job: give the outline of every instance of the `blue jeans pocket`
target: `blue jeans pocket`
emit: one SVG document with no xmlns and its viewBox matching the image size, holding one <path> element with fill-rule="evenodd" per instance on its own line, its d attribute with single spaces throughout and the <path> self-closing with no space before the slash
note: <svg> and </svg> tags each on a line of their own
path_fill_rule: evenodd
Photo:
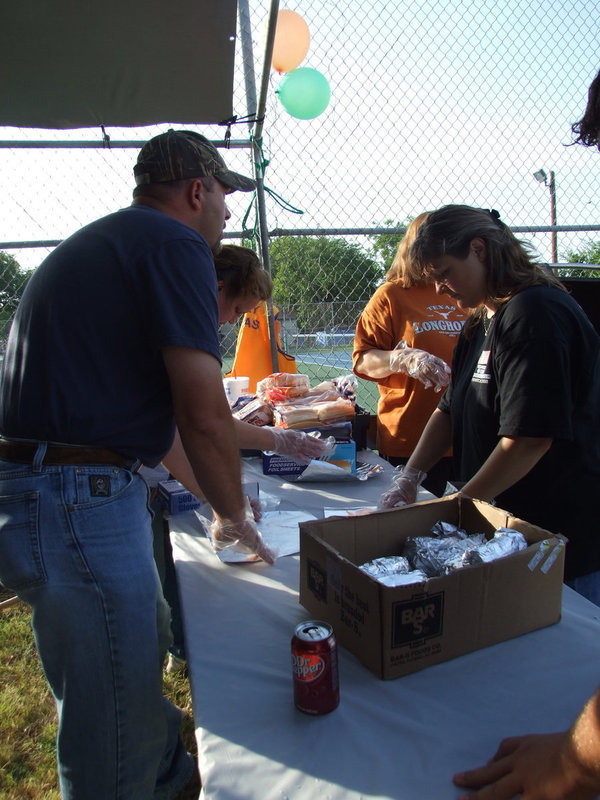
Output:
<svg viewBox="0 0 600 800">
<path fill-rule="evenodd" d="M 5 587 L 16 591 L 25 588 L 42 584 L 46 581 L 46 575 L 41 554 L 39 535 L 39 496 L 37 492 L 29 492 L 18 495 L 0 496 L 0 581 Z"/>
</svg>

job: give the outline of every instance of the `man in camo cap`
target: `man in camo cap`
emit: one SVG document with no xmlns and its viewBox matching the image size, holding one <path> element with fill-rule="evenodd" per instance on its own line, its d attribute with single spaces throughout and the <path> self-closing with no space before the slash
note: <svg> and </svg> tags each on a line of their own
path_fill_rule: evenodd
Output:
<svg viewBox="0 0 600 800">
<path fill-rule="evenodd" d="M 166 133 L 156 136 L 144 145 L 139 154 L 134 170 L 136 185 L 171 182 L 189 178 L 213 176 L 231 191 L 252 191 L 256 185 L 254 181 L 228 169 L 217 149 L 210 141 L 200 134 L 190 131 L 169 129 Z"/>
<path fill-rule="evenodd" d="M 195 132 L 169 129 L 166 133 L 156 136 L 142 147 L 134 171 L 136 186 L 134 193 L 134 202 L 162 209 L 166 203 L 172 211 L 175 206 L 180 219 L 203 235 L 213 251 L 218 253 L 225 221 L 231 216 L 228 209 L 224 203 L 224 220 L 218 221 L 221 213 L 220 201 L 228 194 L 234 191 L 252 191 L 255 187 L 254 181 L 228 169 L 223 159 L 214 145 L 203 136 Z"/>
<path fill-rule="evenodd" d="M 5 531 L 29 529 L 29 535 L 0 535 L 0 581 L 32 606 L 37 648 L 58 706 L 58 766 L 63 800 L 174 797 L 194 775 L 195 765 L 178 736 L 182 713 L 161 696 L 162 665 L 169 641 L 169 617 L 154 563 L 147 487 L 137 471 L 141 464 L 153 467 L 161 462 L 176 477 L 191 473 L 214 510 L 213 540 L 222 546 L 236 544 L 272 563 L 273 556 L 263 543 L 242 492 L 238 444 L 222 381 L 218 331 L 217 283 L 212 252 L 219 248 L 228 211 L 224 197 L 233 190 L 252 191 L 255 182 L 229 170 L 213 145 L 198 133 L 170 130 L 145 144 L 135 167 L 136 186 L 132 205 L 87 225 L 60 244 L 40 265 L 26 287 L 9 337 L 0 386 L 0 516 Z"/>
</svg>

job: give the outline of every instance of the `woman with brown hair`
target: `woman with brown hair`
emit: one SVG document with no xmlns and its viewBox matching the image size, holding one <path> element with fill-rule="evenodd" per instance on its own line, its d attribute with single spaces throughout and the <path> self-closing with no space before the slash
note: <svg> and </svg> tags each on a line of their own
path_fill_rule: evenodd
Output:
<svg viewBox="0 0 600 800">
<path fill-rule="evenodd" d="M 414 501 L 420 480 L 452 444 L 457 478 L 466 496 L 491 501 L 532 523 L 567 536 L 566 579 L 576 580 L 575 589 L 600 605 L 600 538 L 597 534 L 596 496 L 600 482 L 600 338 L 581 308 L 500 219 L 499 212 L 453 204 L 432 212 L 420 229 L 408 256 L 409 273 L 433 281 L 438 295 L 448 295 L 469 314 L 453 358 L 451 384 L 430 419 L 404 471 L 380 502 L 388 507 Z"/>
<path fill-rule="evenodd" d="M 355 375 L 378 383 L 379 393 L 377 424 L 377 448 L 380 454 L 395 466 L 405 464 L 417 443 L 420 435 L 439 399 L 439 393 L 449 382 L 449 365 L 465 316 L 454 301 L 440 301 L 432 284 L 421 277 L 409 275 L 406 269 L 406 256 L 420 227 L 429 216 L 426 212 L 417 216 L 409 225 L 399 245 L 384 285 L 379 287 L 363 311 L 357 325 L 354 342 L 353 367 Z M 438 496 L 443 494 L 447 480 L 451 479 L 451 459 L 448 453 L 427 476 L 424 486 Z"/>
</svg>

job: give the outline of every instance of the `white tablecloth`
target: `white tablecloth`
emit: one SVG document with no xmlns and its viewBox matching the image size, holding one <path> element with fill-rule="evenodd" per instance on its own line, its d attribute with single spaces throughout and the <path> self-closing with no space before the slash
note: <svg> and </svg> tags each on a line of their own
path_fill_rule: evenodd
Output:
<svg viewBox="0 0 600 800">
<path fill-rule="evenodd" d="M 262 563 L 231 565 L 221 563 L 207 545 L 193 514 L 172 517 L 170 525 L 185 620 L 186 640 L 204 798 L 227 800 L 351 800 L 374 798 L 401 800 L 444 800 L 460 794 L 450 781 L 453 772 L 486 762 L 503 736 L 565 729 L 600 681 L 600 610 L 565 586 L 562 617 L 561 623 L 392 681 L 381 681 L 340 645 L 340 707 L 327 716 L 309 717 L 296 710 L 293 701 L 290 641 L 296 624 L 309 616 L 298 603 L 299 556 L 281 557 L 272 568 Z M 246 480 L 258 480 L 262 490 L 280 495 L 283 507 L 317 513 L 325 506 L 343 507 L 372 504 L 389 481 L 383 475 L 362 483 L 295 485 L 262 476 L 257 459 L 245 463 Z"/>
</svg>

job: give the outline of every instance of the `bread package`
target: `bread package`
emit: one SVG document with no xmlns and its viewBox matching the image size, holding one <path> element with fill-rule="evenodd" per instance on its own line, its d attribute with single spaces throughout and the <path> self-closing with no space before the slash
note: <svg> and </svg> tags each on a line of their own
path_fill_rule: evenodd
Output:
<svg viewBox="0 0 600 800">
<path fill-rule="evenodd" d="M 332 401 L 305 403 L 283 403 L 275 405 L 273 411 L 274 424 L 278 426 L 297 429 L 332 424 L 351 419 L 355 412 L 354 406 L 351 401 L 341 398 Z"/>
<path fill-rule="evenodd" d="M 244 404 L 238 409 L 235 406 L 232 412 L 234 417 L 245 422 L 258 426 L 273 425 L 273 410 L 270 405 L 256 397 Z"/>
<path fill-rule="evenodd" d="M 262 394 L 267 389 L 275 387 L 293 387 L 297 389 L 301 389 L 306 393 L 309 389 L 309 380 L 308 375 L 304 374 L 286 373 L 272 373 L 257 383 L 257 394 Z"/>
</svg>

